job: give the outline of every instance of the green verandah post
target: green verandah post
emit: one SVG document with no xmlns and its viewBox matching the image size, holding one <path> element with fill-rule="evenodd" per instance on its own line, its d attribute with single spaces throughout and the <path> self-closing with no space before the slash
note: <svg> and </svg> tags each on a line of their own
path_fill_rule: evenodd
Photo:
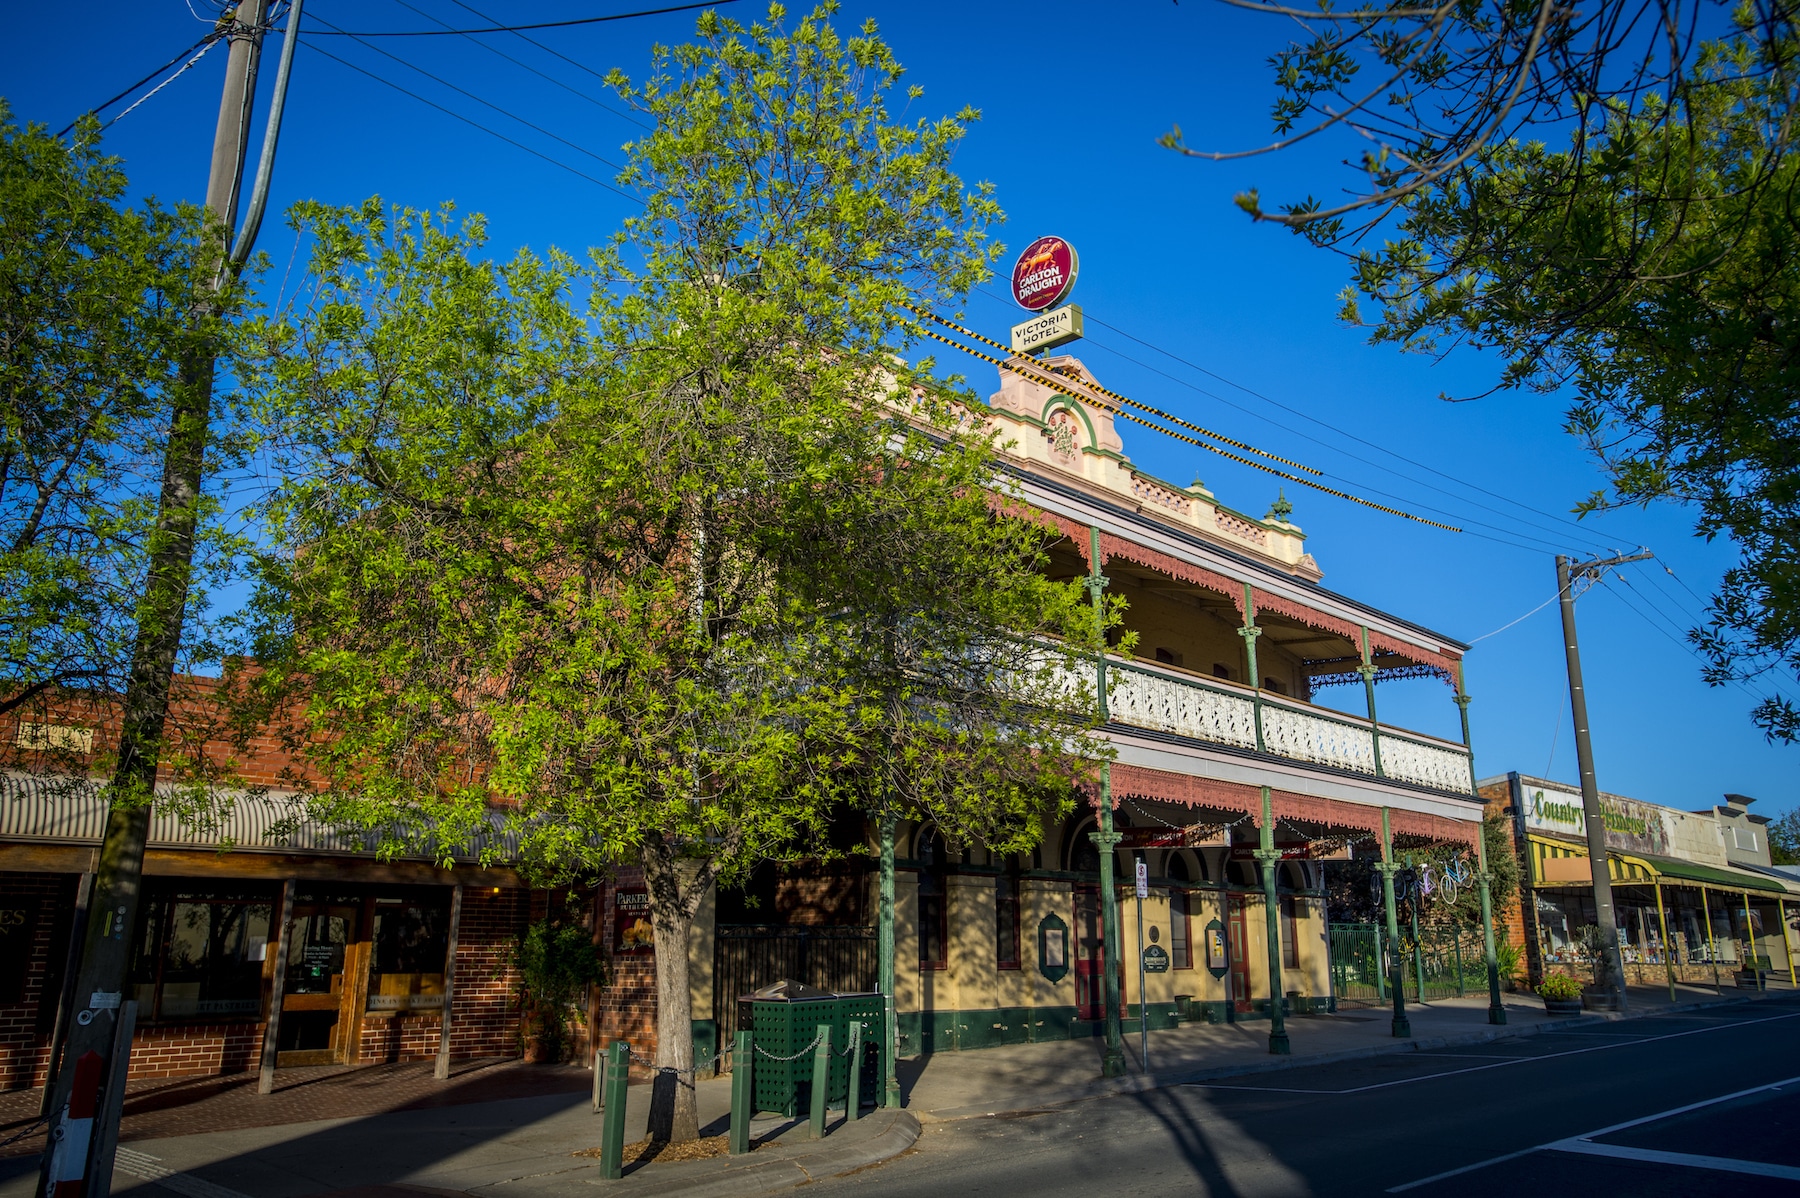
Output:
<svg viewBox="0 0 1800 1198">
<path fill-rule="evenodd" d="M 896 891 L 895 820 L 891 814 L 883 814 L 879 822 L 878 961 L 878 987 L 884 998 L 884 1026 L 880 1049 L 882 1091 L 879 1104 L 885 1108 L 899 1108 L 902 1102 L 896 1068 L 897 1054 L 896 964 L 895 957 L 895 895 Z"/>
<path fill-rule="evenodd" d="M 1285 1028 L 1284 1001 L 1277 884 L 1277 876 L 1281 855 L 1274 845 L 1274 825 L 1271 791 L 1267 785 L 1261 787 L 1262 817 L 1260 830 L 1260 846 L 1254 856 L 1262 864 L 1270 988 L 1270 1021 L 1269 1050 L 1271 1054 L 1285 1055 L 1291 1052 L 1290 1040 Z"/>
<path fill-rule="evenodd" d="M 1477 880 L 1481 911 L 1489 994 L 1488 1022 L 1492 1025 L 1504 1025 L 1507 1021 L 1506 1010 L 1502 1001 L 1491 894 L 1491 875 L 1488 868 L 1485 844 L 1485 805 L 1484 818 L 1477 831 L 1476 844 L 1478 865 Z M 1464 690 L 1459 668 L 1455 677 L 1456 692 L 1455 701 L 1459 709 L 1463 741 L 1468 758 L 1472 793 L 1479 797 L 1472 747 L 1468 710 L 1470 698 Z"/>
<path fill-rule="evenodd" d="M 855 1121 L 860 1117 L 862 1059 L 863 1055 L 862 1024 L 859 1020 L 853 1019 L 849 1022 L 847 1055 L 849 1066 L 846 1103 L 846 1122 Z"/>
<path fill-rule="evenodd" d="M 1399 867 L 1393 860 L 1390 809 L 1382 807 L 1382 860 L 1376 867 L 1381 874 L 1391 965 L 1389 976 L 1393 1002 L 1391 1033 L 1395 1038 L 1411 1038 L 1410 1022 L 1405 1010 L 1404 985 L 1404 965 L 1401 959 L 1399 931 L 1394 886 L 1394 875 Z"/>
<path fill-rule="evenodd" d="M 1102 923 L 1103 957 L 1104 1028 L 1105 1042 L 1102 1065 L 1102 1077 L 1120 1077 L 1126 1071 L 1122 1040 L 1119 964 L 1120 937 L 1118 903 L 1114 879 L 1115 849 L 1122 837 L 1113 829 L 1110 763 L 1102 763 L 1097 818 L 1099 830 L 1089 836 L 1099 851 L 1099 882 Z M 1103 618 L 1103 594 L 1108 580 L 1101 570 L 1099 528 L 1090 528 L 1090 574 L 1088 583 L 1097 626 Z M 1102 725 L 1109 720 L 1105 647 L 1097 656 L 1096 670 L 1098 711 Z"/>
</svg>

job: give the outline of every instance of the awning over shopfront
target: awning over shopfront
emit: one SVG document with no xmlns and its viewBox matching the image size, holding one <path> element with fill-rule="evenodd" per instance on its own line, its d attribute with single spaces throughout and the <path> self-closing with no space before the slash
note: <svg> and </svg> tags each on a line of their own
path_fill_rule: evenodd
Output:
<svg viewBox="0 0 1800 1198">
<path fill-rule="evenodd" d="M 1615 885 L 1649 884 L 1689 885 L 1696 884 L 1733 892 L 1751 891 L 1787 898 L 1800 898 L 1800 885 L 1758 872 L 1711 865 L 1657 855 L 1608 852 L 1608 873 Z M 1533 886 L 1573 886 L 1592 885 L 1586 846 L 1535 835 L 1529 836 Z"/>
</svg>

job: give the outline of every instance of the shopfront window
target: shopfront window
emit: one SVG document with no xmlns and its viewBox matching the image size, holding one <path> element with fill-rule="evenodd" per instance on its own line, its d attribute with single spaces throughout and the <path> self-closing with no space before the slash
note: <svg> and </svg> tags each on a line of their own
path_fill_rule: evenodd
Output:
<svg viewBox="0 0 1800 1198">
<path fill-rule="evenodd" d="M 382 897 L 375 899 L 372 958 L 368 1008 L 372 1010 L 441 1008 L 445 965 L 448 948 L 449 903 L 443 898 L 425 899 Z"/>
<path fill-rule="evenodd" d="M 263 891 L 191 891 L 157 887 L 146 895 L 144 921 L 132 964 L 132 996 L 139 1004 L 140 1018 L 149 1021 L 258 1017 L 261 1012 L 262 978 L 270 935 L 273 895 Z"/>
</svg>

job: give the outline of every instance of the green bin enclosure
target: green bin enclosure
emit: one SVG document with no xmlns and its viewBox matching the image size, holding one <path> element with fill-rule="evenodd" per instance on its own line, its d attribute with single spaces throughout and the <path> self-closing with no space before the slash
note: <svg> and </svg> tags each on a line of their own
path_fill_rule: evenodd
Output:
<svg viewBox="0 0 1800 1198">
<path fill-rule="evenodd" d="M 805 1050 L 813 1043 L 819 1024 L 830 1025 L 832 1053 L 828 1076 L 827 1106 L 841 1106 L 847 1098 L 851 1063 L 845 1054 L 851 1023 L 861 1024 L 862 1059 L 857 1065 L 865 1068 L 873 1060 L 878 1071 L 882 1055 L 872 1048 L 880 1043 L 884 1022 L 884 1003 L 880 993 L 836 994 L 792 981 L 781 981 L 740 998 L 740 1027 L 751 1030 L 754 1044 L 752 1101 L 756 1110 L 793 1117 L 810 1106 L 814 1054 Z M 872 1079 L 866 1077 L 860 1091 L 865 1098 L 879 1099 L 879 1073 Z"/>
</svg>

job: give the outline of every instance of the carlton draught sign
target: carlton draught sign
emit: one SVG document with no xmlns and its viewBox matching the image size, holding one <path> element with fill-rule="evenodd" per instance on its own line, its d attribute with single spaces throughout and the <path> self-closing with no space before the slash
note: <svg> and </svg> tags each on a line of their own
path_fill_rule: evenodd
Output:
<svg viewBox="0 0 1800 1198">
<path fill-rule="evenodd" d="M 1060 237 L 1047 236 L 1039 238 L 1026 247 L 1015 263 L 1011 279 L 1013 297 L 1020 306 L 1032 312 L 1039 312 L 1054 306 L 1067 297 L 1075 282 L 1078 271 L 1078 258 L 1073 246 Z"/>
</svg>

